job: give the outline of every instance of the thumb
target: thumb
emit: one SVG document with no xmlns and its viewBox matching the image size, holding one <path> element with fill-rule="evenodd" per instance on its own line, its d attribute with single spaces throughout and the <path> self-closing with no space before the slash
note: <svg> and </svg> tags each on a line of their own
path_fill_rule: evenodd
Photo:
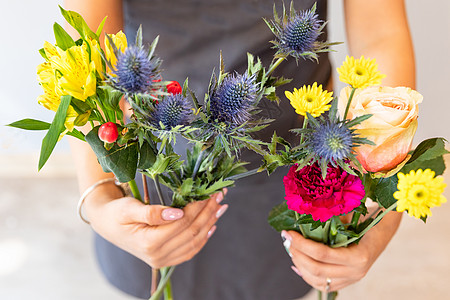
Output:
<svg viewBox="0 0 450 300">
<path fill-rule="evenodd" d="M 166 206 L 158 205 L 146 205 L 136 200 L 133 205 L 128 206 L 129 210 L 129 215 L 131 219 L 136 222 L 143 223 L 153 226 L 167 224 L 180 219 L 184 216 L 184 211 L 181 209 Z"/>
</svg>

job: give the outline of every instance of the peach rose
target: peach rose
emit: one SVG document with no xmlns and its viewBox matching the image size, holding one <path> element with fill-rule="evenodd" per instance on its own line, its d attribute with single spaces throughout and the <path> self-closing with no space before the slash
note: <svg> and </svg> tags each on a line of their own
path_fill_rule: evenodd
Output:
<svg viewBox="0 0 450 300">
<path fill-rule="evenodd" d="M 413 138 L 417 128 L 418 108 L 418 104 L 422 102 L 423 96 L 416 91 L 406 87 L 371 87 L 361 90 L 356 90 L 348 112 L 347 119 L 352 119 L 359 116 L 372 113 L 372 117 L 355 127 L 360 137 L 364 137 L 374 142 L 377 146 L 365 145 L 355 148 L 358 160 L 365 170 L 372 172 L 386 172 L 393 169 L 398 165 L 404 161 L 411 148 Z M 339 98 L 338 107 L 341 118 L 343 117 L 351 90 L 349 86 L 341 91 Z"/>
</svg>

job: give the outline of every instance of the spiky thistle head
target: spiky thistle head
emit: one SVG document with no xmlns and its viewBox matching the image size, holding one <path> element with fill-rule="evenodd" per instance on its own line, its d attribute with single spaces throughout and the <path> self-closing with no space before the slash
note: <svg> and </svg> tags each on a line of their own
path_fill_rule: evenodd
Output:
<svg viewBox="0 0 450 300">
<path fill-rule="evenodd" d="M 278 40 L 272 41 L 274 48 L 278 49 L 275 57 L 286 57 L 290 55 L 294 57 L 297 61 L 300 57 L 305 58 L 318 60 L 317 52 L 327 52 L 329 46 L 336 43 L 319 42 L 317 39 L 322 33 L 322 31 L 326 23 L 318 18 L 320 17 L 316 13 L 316 5 L 315 3 L 311 9 L 297 12 L 293 6 L 293 2 L 291 2 L 291 6 L 289 12 L 287 12 L 283 4 L 283 16 L 279 18 L 274 5 L 274 20 L 268 21 L 265 20 L 267 24 Z"/>
<path fill-rule="evenodd" d="M 350 167 L 350 160 L 358 169 L 360 165 L 356 158 L 354 149 L 363 144 L 375 145 L 374 143 L 365 138 L 359 137 L 354 126 L 368 119 L 372 115 L 366 115 L 350 120 L 345 120 L 341 121 L 336 115 L 337 111 L 337 103 L 335 99 L 327 117 L 322 116 L 315 118 L 308 113 L 308 128 L 292 130 L 294 132 L 303 134 L 304 138 L 304 142 L 300 146 L 304 158 L 298 163 L 302 166 L 314 163 L 318 163 L 322 171 L 322 176 L 326 175 L 328 165 L 339 166 L 351 174 L 356 174 Z"/>
<path fill-rule="evenodd" d="M 352 131 L 342 123 L 335 123 L 328 121 L 323 123 L 319 122 L 312 130 L 308 139 L 310 149 L 320 158 L 330 162 L 335 161 L 342 161 L 348 158 L 352 151 L 353 143 L 353 139 Z"/>
<path fill-rule="evenodd" d="M 153 81 L 157 79 L 158 75 L 158 71 L 157 70 L 159 66 L 154 60 L 149 59 L 146 51 L 142 48 L 134 46 L 126 48 L 125 52 L 118 57 L 113 73 L 116 77 L 112 77 L 114 87 L 127 94 L 142 93 L 149 91 L 152 87 Z"/>
<path fill-rule="evenodd" d="M 157 128 L 162 129 L 160 123 L 168 130 L 179 125 L 187 125 L 190 121 L 192 117 L 192 107 L 189 102 L 187 98 L 181 94 L 175 94 L 164 97 L 155 107 L 155 110 L 151 113 L 150 118 L 150 123 Z"/>
<path fill-rule="evenodd" d="M 250 112 L 256 102 L 258 87 L 254 76 L 242 75 L 236 73 L 232 75 L 228 75 L 222 82 L 210 98 L 210 106 L 211 118 L 213 121 L 224 122 L 229 124 L 238 126 L 246 121 L 250 118 Z"/>
</svg>

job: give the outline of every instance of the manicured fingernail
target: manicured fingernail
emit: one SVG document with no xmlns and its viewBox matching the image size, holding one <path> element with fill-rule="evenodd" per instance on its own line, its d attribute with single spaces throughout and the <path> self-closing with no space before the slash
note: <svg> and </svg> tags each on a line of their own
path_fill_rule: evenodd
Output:
<svg viewBox="0 0 450 300">
<path fill-rule="evenodd" d="M 298 269 L 294 266 L 291 266 L 291 268 L 298 276 L 302 277 L 302 275 Z"/>
<path fill-rule="evenodd" d="M 215 224 L 208 232 L 207 234 L 207 238 L 210 238 L 213 234 L 215 231 L 217 227 Z"/>
<path fill-rule="evenodd" d="M 292 257 L 292 255 L 289 250 L 291 245 L 292 238 L 287 232 L 283 230 L 281 233 L 281 235 L 285 249 L 289 256 Z"/>
<path fill-rule="evenodd" d="M 222 192 L 218 192 L 220 193 L 217 193 L 216 198 L 216 202 L 219 203 L 224 199 L 224 194 Z"/>
<path fill-rule="evenodd" d="M 166 208 L 168 209 L 164 209 L 161 214 L 163 220 L 169 221 L 172 220 L 177 220 L 183 217 L 184 214 L 183 210 L 175 208 Z"/>
<path fill-rule="evenodd" d="M 219 210 L 218 210 L 216 214 L 216 218 L 220 218 L 225 212 L 228 208 L 228 204 L 223 205 Z"/>
</svg>

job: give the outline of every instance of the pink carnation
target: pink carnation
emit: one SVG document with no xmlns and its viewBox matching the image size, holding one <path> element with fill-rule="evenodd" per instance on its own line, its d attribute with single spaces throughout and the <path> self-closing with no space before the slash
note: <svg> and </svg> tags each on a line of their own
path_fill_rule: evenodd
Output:
<svg viewBox="0 0 450 300">
<path fill-rule="evenodd" d="M 359 206 L 361 201 L 365 195 L 364 187 L 359 177 L 349 174 L 341 168 L 329 166 L 327 172 L 326 179 L 322 178 L 320 167 L 316 164 L 304 167 L 297 172 L 297 165 L 292 166 L 283 180 L 285 187 L 286 198 L 288 208 L 302 214 L 310 214 L 315 221 L 320 220 L 322 223 L 328 220 L 333 216 L 337 216 L 351 212 L 355 208 Z"/>
</svg>

